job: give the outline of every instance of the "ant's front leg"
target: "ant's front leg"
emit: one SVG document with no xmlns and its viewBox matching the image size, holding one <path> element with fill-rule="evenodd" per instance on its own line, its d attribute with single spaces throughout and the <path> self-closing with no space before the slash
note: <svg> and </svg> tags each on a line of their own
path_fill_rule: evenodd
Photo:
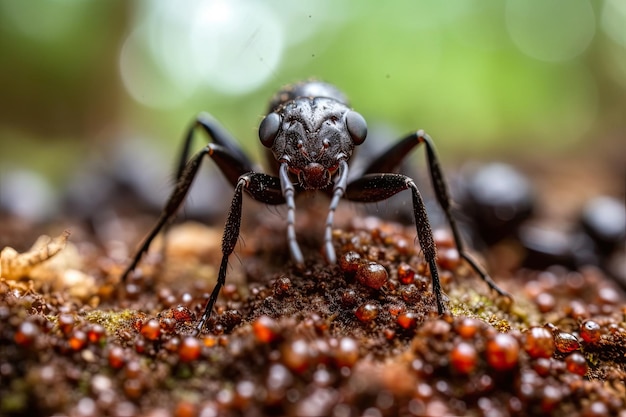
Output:
<svg viewBox="0 0 626 417">
<path fill-rule="evenodd" d="M 399 174 L 369 174 L 350 182 L 347 187 L 345 195 L 348 200 L 360 202 L 377 202 L 387 199 L 403 190 L 410 189 L 412 194 L 414 217 L 418 239 L 431 273 L 432 283 L 437 305 L 438 313 L 443 315 L 444 309 L 443 298 L 436 261 L 436 249 L 430 224 L 422 197 L 414 181 L 409 177 Z"/>
<path fill-rule="evenodd" d="M 222 239 L 222 256 L 216 284 L 205 307 L 203 314 L 196 327 L 196 334 L 199 334 L 212 313 L 213 307 L 225 282 L 229 256 L 233 252 L 235 245 L 240 233 L 240 228 L 242 213 L 242 193 L 244 189 L 255 200 L 274 205 L 286 203 L 281 188 L 280 180 L 276 177 L 261 173 L 251 172 L 239 177 L 226 222 Z"/>
<path fill-rule="evenodd" d="M 295 225 L 295 189 L 294 185 L 289 178 L 288 171 L 288 165 L 285 163 L 281 163 L 278 171 L 281 188 L 281 193 L 284 197 L 287 207 L 287 236 L 290 254 L 293 260 L 299 268 L 303 268 L 304 264 L 304 258 L 296 238 Z"/>
<path fill-rule="evenodd" d="M 466 250 L 457 224 L 452 212 L 452 206 L 447 184 L 432 140 L 422 129 L 410 134 L 392 146 L 368 165 L 363 174 L 371 174 L 383 172 L 393 172 L 413 148 L 421 144 L 425 145 L 431 180 L 436 197 L 440 206 L 443 210 L 453 235 L 457 249 L 461 258 L 465 260 L 478 274 L 487 285 L 501 295 L 512 298 L 510 294 L 498 287 L 488 274 Z"/>
<path fill-rule="evenodd" d="M 333 187 L 331 201 L 325 226 L 324 241 L 324 247 L 327 259 L 330 264 L 336 264 L 336 255 L 332 241 L 332 228 L 334 220 L 334 214 L 338 206 L 340 200 L 343 196 L 347 187 L 347 181 L 349 168 L 346 160 L 341 160 L 339 165 L 337 178 Z"/>
</svg>

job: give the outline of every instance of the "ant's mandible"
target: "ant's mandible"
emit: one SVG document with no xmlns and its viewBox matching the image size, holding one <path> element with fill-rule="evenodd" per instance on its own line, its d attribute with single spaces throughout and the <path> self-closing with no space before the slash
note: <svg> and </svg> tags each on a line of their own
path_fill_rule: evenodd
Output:
<svg viewBox="0 0 626 417">
<path fill-rule="evenodd" d="M 208 156 L 215 162 L 235 190 L 222 238 L 222 258 L 216 283 L 197 326 L 198 334 L 208 319 L 225 281 L 229 256 L 233 251 L 240 232 L 243 190 L 255 200 L 272 205 L 287 204 L 287 236 L 291 257 L 299 265 L 304 265 L 304 259 L 296 238 L 295 227 L 295 196 L 301 191 L 313 189 L 327 193 L 331 198 L 324 234 L 324 252 L 329 263 L 336 263 L 336 256 L 332 241 L 332 230 L 334 213 L 341 198 L 359 202 L 375 202 L 384 200 L 406 189 L 411 191 L 414 217 L 418 239 L 431 273 L 432 283 L 439 315 L 443 313 L 444 305 L 436 261 L 436 250 L 424 203 L 415 182 L 406 175 L 391 173 L 413 148 L 421 144 L 425 144 L 430 175 L 437 200 L 442 208 L 449 224 L 459 253 L 491 288 L 501 295 L 510 296 L 498 287 L 485 271 L 465 250 L 456 222 L 451 212 L 451 202 L 445 179 L 431 138 L 421 130 L 408 135 L 373 159 L 352 181 L 348 181 L 349 164 L 354 148 L 367 138 L 367 125 L 363 117 L 348 106 L 346 96 L 332 85 L 317 81 L 306 81 L 285 87 L 271 100 L 268 113 L 259 126 L 259 139 L 273 157 L 269 158 L 275 175 L 255 172 L 253 164 L 234 139 L 217 121 L 207 114 L 199 115 L 187 132 L 176 175 L 176 186 L 168 200 L 157 223 L 147 237 L 122 276 L 123 281 L 135 268 L 155 237 L 174 216 L 185 198 L 203 160 Z M 188 160 L 194 132 L 199 126 L 213 140 Z"/>
</svg>

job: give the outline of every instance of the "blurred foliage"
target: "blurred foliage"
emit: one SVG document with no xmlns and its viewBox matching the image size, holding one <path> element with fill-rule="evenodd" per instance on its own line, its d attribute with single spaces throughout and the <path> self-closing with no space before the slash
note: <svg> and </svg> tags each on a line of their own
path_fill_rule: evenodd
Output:
<svg viewBox="0 0 626 417">
<path fill-rule="evenodd" d="M 338 84 L 371 124 L 386 123 L 399 135 L 421 127 L 435 138 L 446 160 L 489 152 L 511 154 L 570 150 L 616 136 L 621 140 L 626 132 L 623 116 L 626 105 L 626 35 L 620 22 L 626 21 L 626 7 L 620 0 L 604 1 L 574 0 L 441 1 L 431 0 L 385 2 L 340 1 L 292 2 L 287 0 L 183 1 L 0 0 L 0 165 L 36 168 L 58 182 L 67 177 L 91 149 L 102 150 L 120 141 L 139 138 L 170 153 L 178 149 L 183 131 L 199 111 L 210 111 L 252 152 L 257 152 L 256 129 L 270 97 L 281 85 L 312 76 Z"/>
</svg>

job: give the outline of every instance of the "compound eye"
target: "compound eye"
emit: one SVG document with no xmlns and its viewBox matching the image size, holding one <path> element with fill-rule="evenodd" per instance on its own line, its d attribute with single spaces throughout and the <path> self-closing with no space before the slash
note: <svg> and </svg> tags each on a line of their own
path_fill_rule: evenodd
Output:
<svg viewBox="0 0 626 417">
<path fill-rule="evenodd" d="M 270 113 L 264 118 L 259 127 L 259 137 L 262 144 L 266 147 L 272 147 L 275 139 L 278 133 L 281 121 L 280 116 L 276 113 Z"/>
<path fill-rule="evenodd" d="M 355 145 L 360 145 L 366 139 L 367 133 L 367 124 L 364 118 L 358 113 L 354 111 L 348 111 L 346 115 L 346 125 L 349 133 L 354 142 Z"/>
</svg>

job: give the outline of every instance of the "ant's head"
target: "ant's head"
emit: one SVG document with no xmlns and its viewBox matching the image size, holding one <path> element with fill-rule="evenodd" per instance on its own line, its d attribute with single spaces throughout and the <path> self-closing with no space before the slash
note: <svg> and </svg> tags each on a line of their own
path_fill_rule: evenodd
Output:
<svg viewBox="0 0 626 417">
<path fill-rule="evenodd" d="M 332 98 L 320 97 L 309 98 L 300 97 L 285 103 L 266 116 L 259 128 L 259 137 L 263 145 L 271 149 L 278 162 L 287 164 L 290 173 L 296 176 L 303 188 L 312 189 L 321 189 L 330 185 L 332 177 L 338 169 L 340 161 L 350 159 L 355 145 L 363 143 L 367 134 L 367 126 L 363 117 L 358 113 L 350 109 L 344 104 Z"/>
</svg>

